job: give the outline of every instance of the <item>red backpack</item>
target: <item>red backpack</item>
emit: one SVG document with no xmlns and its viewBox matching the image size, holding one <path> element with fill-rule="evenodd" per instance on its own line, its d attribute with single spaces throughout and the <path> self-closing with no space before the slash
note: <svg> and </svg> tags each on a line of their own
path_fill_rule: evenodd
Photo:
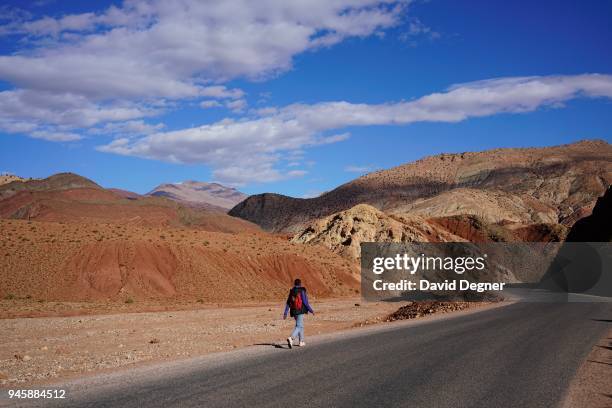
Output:
<svg viewBox="0 0 612 408">
<path fill-rule="evenodd" d="M 294 312 L 303 313 L 303 302 L 301 294 L 302 289 L 300 288 L 293 288 L 291 291 L 290 303 L 290 307 L 293 313 Z"/>
</svg>

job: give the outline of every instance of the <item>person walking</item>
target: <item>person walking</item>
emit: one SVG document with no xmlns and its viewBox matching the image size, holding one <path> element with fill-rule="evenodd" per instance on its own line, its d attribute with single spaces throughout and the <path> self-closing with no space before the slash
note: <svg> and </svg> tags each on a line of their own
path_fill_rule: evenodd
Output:
<svg viewBox="0 0 612 408">
<path fill-rule="evenodd" d="M 301 281 L 299 278 L 294 280 L 294 287 L 289 292 L 284 311 L 283 319 L 286 319 L 289 311 L 291 317 L 292 317 L 296 320 L 295 327 L 291 335 L 287 338 L 287 342 L 290 349 L 294 346 L 293 339 L 299 340 L 298 346 L 302 347 L 305 346 L 304 325 L 304 316 L 308 313 L 314 314 L 313 310 L 309 304 L 307 294 L 306 288 L 301 286 Z"/>
</svg>

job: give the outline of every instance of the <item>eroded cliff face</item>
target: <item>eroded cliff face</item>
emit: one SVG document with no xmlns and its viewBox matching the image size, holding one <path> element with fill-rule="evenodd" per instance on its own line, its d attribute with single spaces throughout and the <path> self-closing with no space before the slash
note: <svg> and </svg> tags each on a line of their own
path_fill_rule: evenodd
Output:
<svg viewBox="0 0 612 408">
<path fill-rule="evenodd" d="M 579 218 L 589 213 L 595 201 L 612 182 L 612 146 L 604 141 L 583 141 L 572 144 L 545 148 L 499 149 L 474 153 L 444 154 L 427 158 L 390 169 L 372 173 L 345 184 L 319 197 L 308 199 L 298 199 L 275 194 L 263 194 L 250 197 L 233 208 L 228 214 L 256 223 L 266 230 L 297 233 L 315 220 L 350 208 L 358 204 L 367 204 L 387 213 L 403 214 L 415 212 L 422 217 L 474 214 L 490 222 L 502 222 L 508 218 L 510 222 L 561 224 L 570 226 Z M 484 201 L 478 198 L 477 194 L 483 195 Z"/>
</svg>

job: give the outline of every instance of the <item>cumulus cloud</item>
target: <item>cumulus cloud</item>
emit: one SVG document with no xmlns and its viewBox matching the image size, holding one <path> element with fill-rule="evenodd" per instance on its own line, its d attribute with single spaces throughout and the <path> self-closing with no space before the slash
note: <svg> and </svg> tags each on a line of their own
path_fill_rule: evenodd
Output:
<svg viewBox="0 0 612 408">
<path fill-rule="evenodd" d="M 23 133 L 32 137 L 60 141 L 79 140 L 73 130 L 92 127 L 102 123 L 110 122 L 125 121 L 154 115 L 159 113 L 161 109 L 125 101 L 120 101 L 104 103 L 94 103 L 83 96 L 71 94 L 57 94 L 50 92 L 41 92 L 29 90 L 19 89 L 17 90 L 0 91 L 0 131 L 11 133 Z M 42 137 L 37 135 L 50 133 L 64 134 L 63 137 Z M 70 130 L 71 137 L 65 137 L 65 133 Z"/>
<path fill-rule="evenodd" d="M 226 119 L 212 124 L 168 132 L 161 132 L 133 140 L 121 139 L 100 147 L 100 151 L 184 163 L 204 163 L 213 167 L 215 178 L 236 183 L 246 183 L 254 181 L 271 181 L 302 174 L 282 172 L 274 167 L 280 160 L 306 147 L 345 140 L 349 136 L 347 132 L 329 135 L 330 131 L 352 126 L 389 125 L 402 125 L 418 122 L 458 122 L 470 118 L 505 113 L 519 113 L 532 111 L 544 107 L 555 107 L 562 103 L 578 97 L 601 97 L 612 98 L 612 75 L 588 74 L 587 75 L 501 78 L 455 85 L 442 92 L 429 94 L 414 100 L 381 104 L 356 104 L 343 101 L 337 102 L 326 102 L 309 105 L 295 104 L 284 107 L 258 110 L 257 116 L 240 120 Z"/>
<path fill-rule="evenodd" d="M 238 77 L 258 78 L 290 69 L 295 55 L 322 45 L 332 45 L 350 37 L 371 35 L 374 31 L 397 25 L 403 2 L 380 0 L 319 0 L 297 1 L 269 0 L 259 1 L 237 0 L 220 2 L 143 0 L 124 2 L 121 7 L 112 6 L 101 14 L 89 13 L 27 21 L 12 29 L 13 33 L 36 37 L 47 36 L 57 37 L 53 46 L 35 48 L 32 52 L 22 51 L 15 55 L 0 56 L 0 78 L 23 88 L 44 92 L 67 93 L 86 96 L 93 99 L 122 98 L 186 98 L 210 96 L 241 98 L 241 90 L 227 90 L 224 86 L 205 86 L 206 82 L 226 81 Z M 60 36 L 69 31 L 70 36 Z"/>
<path fill-rule="evenodd" d="M 244 92 L 240 89 L 227 87 L 224 83 L 236 78 L 258 79 L 276 75 L 291 68 L 293 59 L 297 54 L 338 43 L 349 37 L 364 37 L 398 24 L 407 0 L 301 0 L 289 2 L 282 0 L 203 2 L 196 0 L 126 0 L 101 11 L 33 19 L 30 13 L 5 6 L 0 7 L 0 35 L 14 35 L 23 46 L 14 55 L 0 55 L 0 80 L 10 83 L 15 88 L 0 93 L 0 130 L 9 132 L 23 128 L 31 137 L 34 130 L 59 132 L 113 122 L 137 120 L 162 112 L 161 106 L 175 107 L 185 100 L 200 100 L 202 107 L 223 106 L 239 114 L 248 107 Z"/>
</svg>

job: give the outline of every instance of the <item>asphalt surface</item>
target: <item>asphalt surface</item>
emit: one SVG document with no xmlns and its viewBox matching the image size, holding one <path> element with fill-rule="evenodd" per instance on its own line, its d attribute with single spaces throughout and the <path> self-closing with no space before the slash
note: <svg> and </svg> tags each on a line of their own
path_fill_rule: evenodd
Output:
<svg viewBox="0 0 612 408">
<path fill-rule="evenodd" d="M 94 384 L 86 382 L 68 389 L 68 398 L 58 406 L 102 407 L 435 407 L 555 407 L 562 402 L 571 380 L 593 345 L 606 331 L 612 318 L 612 305 L 603 303 L 564 304 L 520 303 L 475 313 L 411 325 L 400 325 L 382 330 L 368 330 L 326 341 L 314 339 L 303 348 L 285 349 L 273 344 L 254 347 L 266 350 L 243 358 L 229 358 L 217 364 L 199 364 L 196 368 L 172 374 L 138 375 L 138 371 L 128 371 L 104 386 L 97 389 Z"/>
</svg>

